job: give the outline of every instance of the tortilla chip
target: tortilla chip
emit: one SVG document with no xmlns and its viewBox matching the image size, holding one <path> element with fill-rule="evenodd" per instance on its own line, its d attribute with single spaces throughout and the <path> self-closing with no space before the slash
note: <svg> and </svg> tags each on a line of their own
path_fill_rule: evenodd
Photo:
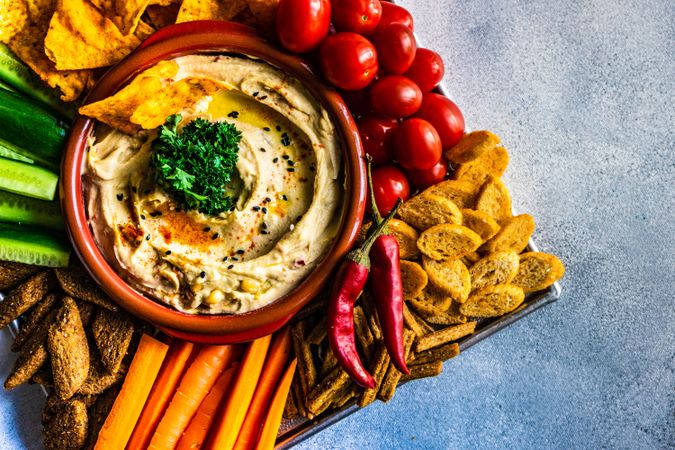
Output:
<svg viewBox="0 0 675 450">
<path fill-rule="evenodd" d="M 135 35 L 124 36 L 113 22 L 102 14 L 96 7 L 84 0 L 59 0 L 58 6 L 51 20 L 44 44 L 46 53 L 50 60 L 54 62 L 58 70 L 71 70 L 95 68 L 108 66 L 116 63 L 127 55 L 141 43 Z"/>
<path fill-rule="evenodd" d="M 176 23 L 186 22 L 200 20 L 230 20 L 247 7 L 246 0 L 184 0 L 177 16 Z"/>
<path fill-rule="evenodd" d="M 25 0 L 29 19 L 24 22 L 23 27 L 6 43 L 16 56 L 29 66 L 37 75 L 51 87 L 57 88 L 62 92 L 61 99 L 66 102 L 76 100 L 91 81 L 92 72 L 88 70 L 68 71 L 57 71 L 54 64 L 46 55 L 44 49 L 44 41 L 48 31 L 51 18 L 56 6 L 56 0 Z"/>
<path fill-rule="evenodd" d="M 160 92 L 166 79 L 172 77 L 177 73 L 178 65 L 173 61 L 163 61 L 136 76 L 132 82 L 112 96 L 97 102 L 80 107 L 79 112 L 83 115 L 90 117 L 128 134 L 132 134 L 140 130 L 140 126 L 131 123 L 130 119 L 132 114 L 146 99 L 156 95 Z"/>
<path fill-rule="evenodd" d="M 156 30 L 152 25 L 142 20 L 138 24 L 133 34 L 142 42 L 143 41 L 153 34 Z"/>
<path fill-rule="evenodd" d="M 119 23 L 116 22 L 123 35 L 129 35 L 135 32 L 136 29 L 139 24 L 141 16 L 146 9 L 150 2 L 150 0 L 114 0 L 115 13 L 119 16 Z"/>
<path fill-rule="evenodd" d="M 221 88 L 221 84 L 214 80 L 210 80 L 205 78 L 189 77 L 178 81 L 167 86 L 155 95 L 149 98 L 135 109 L 130 119 L 132 123 L 138 124 L 145 129 L 154 129 L 164 124 L 166 117 L 176 113 L 188 106 L 193 105 L 201 99 L 214 93 Z"/>
<path fill-rule="evenodd" d="M 274 26 L 276 17 L 276 8 L 280 1 L 281 0 L 247 0 L 248 6 L 253 15 L 256 19 L 258 26 L 261 30 L 274 30 Z"/>
<path fill-rule="evenodd" d="M 178 12 L 180 8 L 180 4 L 171 4 L 166 6 L 158 5 L 150 5 L 146 10 L 147 14 L 150 19 L 151 23 L 156 29 L 160 29 L 175 23 L 177 18 Z"/>
<path fill-rule="evenodd" d="M 25 3 L 21 0 L 0 0 L 0 42 L 4 43 L 8 43 L 12 37 L 19 33 L 24 27 L 28 19 L 27 9 Z"/>
</svg>

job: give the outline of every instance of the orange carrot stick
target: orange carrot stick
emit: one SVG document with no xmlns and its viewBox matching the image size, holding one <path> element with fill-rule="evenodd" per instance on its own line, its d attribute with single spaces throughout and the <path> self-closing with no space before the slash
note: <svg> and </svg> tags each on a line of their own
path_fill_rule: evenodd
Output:
<svg viewBox="0 0 675 450">
<path fill-rule="evenodd" d="M 257 385 L 271 339 L 270 334 L 252 342 L 247 349 L 243 358 L 238 374 L 225 404 L 218 417 L 214 422 L 207 444 L 206 449 L 231 450 L 235 443 Z"/>
<path fill-rule="evenodd" d="M 194 344 L 184 341 L 175 340 L 170 343 L 170 347 L 163 364 L 128 443 L 127 448 L 131 450 L 147 448 L 158 424 L 175 391 L 188 363 L 190 357 L 195 349 Z"/>
<path fill-rule="evenodd" d="M 274 336 L 249 408 L 234 447 L 235 450 L 248 450 L 254 448 L 260 434 L 268 407 L 289 358 L 292 342 L 289 328 L 287 327 Z"/>
<path fill-rule="evenodd" d="M 177 450 L 188 450 L 201 448 L 213 421 L 218 407 L 221 403 L 229 388 L 238 368 L 238 363 L 235 362 L 232 366 L 223 373 L 216 382 L 213 387 L 200 406 L 192 420 L 179 441 L 177 446 Z"/>
<path fill-rule="evenodd" d="M 270 404 L 268 410 L 269 410 L 259 439 L 255 450 L 273 450 L 275 445 L 285 406 L 290 389 L 297 364 L 297 357 L 291 363 L 284 373 Z"/>
<path fill-rule="evenodd" d="M 207 395 L 220 375 L 233 360 L 235 346 L 219 345 L 217 346 L 206 346 L 201 349 L 181 380 L 178 388 L 158 425 L 150 443 L 148 449 L 164 450 L 174 448 L 199 406 Z"/>
<path fill-rule="evenodd" d="M 127 443 L 145 403 L 168 350 L 169 346 L 145 334 L 141 338 L 138 348 L 130 366 L 121 389 L 99 433 L 94 450 L 115 450 L 125 448 Z"/>
</svg>

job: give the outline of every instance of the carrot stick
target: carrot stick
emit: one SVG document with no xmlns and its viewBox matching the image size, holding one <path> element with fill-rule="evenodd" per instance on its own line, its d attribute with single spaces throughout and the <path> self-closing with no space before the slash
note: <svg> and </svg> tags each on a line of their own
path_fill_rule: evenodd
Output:
<svg viewBox="0 0 675 450">
<path fill-rule="evenodd" d="M 207 395 L 220 375 L 231 362 L 234 355 L 235 346 L 215 345 L 213 346 L 206 346 L 201 349 L 181 380 L 178 388 L 158 425 L 150 443 L 148 449 L 164 450 L 174 448 L 199 406 Z"/>
<path fill-rule="evenodd" d="M 145 403 L 168 350 L 169 346 L 145 334 L 141 338 L 138 348 L 130 366 L 121 389 L 99 433 L 95 446 L 95 450 L 115 450 L 125 448 L 131 434 Z"/>
<path fill-rule="evenodd" d="M 216 382 L 213 387 L 200 406 L 192 420 L 179 441 L 177 446 L 177 450 L 199 449 L 203 444 L 209 429 L 214 419 L 217 409 L 227 392 L 236 373 L 239 363 L 235 363 L 222 374 Z"/>
<path fill-rule="evenodd" d="M 173 395 L 184 372 L 190 357 L 196 348 L 193 343 L 176 340 L 170 343 L 170 348 L 136 425 L 127 445 L 127 449 L 136 449 L 147 448 L 158 424 L 167 406 Z"/>
<path fill-rule="evenodd" d="M 233 448 L 253 396 L 265 359 L 271 339 L 270 335 L 252 341 L 247 349 L 243 358 L 239 371 L 228 399 L 212 427 L 212 431 L 207 442 L 206 449 L 229 450 Z"/>
<path fill-rule="evenodd" d="M 254 395 L 234 447 L 235 450 L 248 450 L 254 448 L 259 436 L 268 407 L 278 383 L 282 375 L 289 357 L 292 341 L 288 326 L 273 337 Z"/>
<path fill-rule="evenodd" d="M 290 389 L 297 364 L 297 359 L 294 359 L 284 373 L 270 404 L 268 409 L 269 411 L 265 420 L 262 431 L 255 450 L 273 450 L 275 445 L 286 402 Z"/>
</svg>

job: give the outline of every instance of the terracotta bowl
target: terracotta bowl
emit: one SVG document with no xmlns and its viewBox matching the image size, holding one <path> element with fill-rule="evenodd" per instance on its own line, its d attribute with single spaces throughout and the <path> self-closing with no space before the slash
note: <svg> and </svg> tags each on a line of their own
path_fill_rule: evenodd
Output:
<svg viewBox="0 0 675 450">
<path fill-rule="evenodd" d="M 299 79 L 330 113 L 343 143 L 343 169 L 346 189 L 342 204 L 340 231 L 326 257 L 302 283 L 287 295 L 257 310 L 237 315 L 190 315 L 178 311 L 143 295 L 128 285 L 107 262 L 94 240 L 85 210 L 82 176 L 87 140 L 96 121 L 82 116 L 76 118 L 63 157 L 60 188 L 62 205 L 69 235 L 76 252 L 91 275 L 106 293 L 122 307 L 138 317 L 152 323 L 172 335 L 193 341 L 209 343 L 231 343 L 248 341 L 275 331 L 286 323 L 322 289 L 337 264 L 354 243 L 362 221 L 366 200 L 366 172 L 363 160 L 363 152 L 356 127 L 348 109 L 335 91 L 323 85 L 307 64 L 298 58 L 278 50 L 247 27 L 225 22 L 203 21 L 170 26 L 153 35 L 138 49 L 109 71 L 90 92 L 84 103 L 90 103 L 110 96 L 140 72 L 163 60 L 190 54 L 216 54 L 221 53 L 240 54 L 262 59 Z"/>
</svg>

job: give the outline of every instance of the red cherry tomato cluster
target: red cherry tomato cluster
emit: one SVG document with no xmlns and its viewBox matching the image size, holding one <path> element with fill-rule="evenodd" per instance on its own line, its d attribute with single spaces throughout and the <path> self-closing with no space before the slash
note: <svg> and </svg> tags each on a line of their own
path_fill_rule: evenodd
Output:
<svg viewBox="0 0 675 450">
<path fill-rule="evenodd" d="M 464 134 L 465 126 L 462 114 L 458 107 L 447 97 L 432 92 L 440 83 L 444 74 L 444 63 L 439 54 L 429 49 L 417 47 L 412 16 L 406 9 L 383 0 L 280 0 L 277 11 L 277 34 L 282 45 L 291 52 L 304 53 L 318 49 L 318 59 L 324 78 L 341 91 L 346 102 L 355 116 L 365 152 L 372 157 L 374 165 L 373 180 L 376 201 L 382 214 L 387 214 L 400 196 L 405 201 L 411 193 L 410 182 L 415 188 L 422 189 L 444 180 L 447 173 L 447 164 L 441 153 L 457 143 Z"/>
</svg>

